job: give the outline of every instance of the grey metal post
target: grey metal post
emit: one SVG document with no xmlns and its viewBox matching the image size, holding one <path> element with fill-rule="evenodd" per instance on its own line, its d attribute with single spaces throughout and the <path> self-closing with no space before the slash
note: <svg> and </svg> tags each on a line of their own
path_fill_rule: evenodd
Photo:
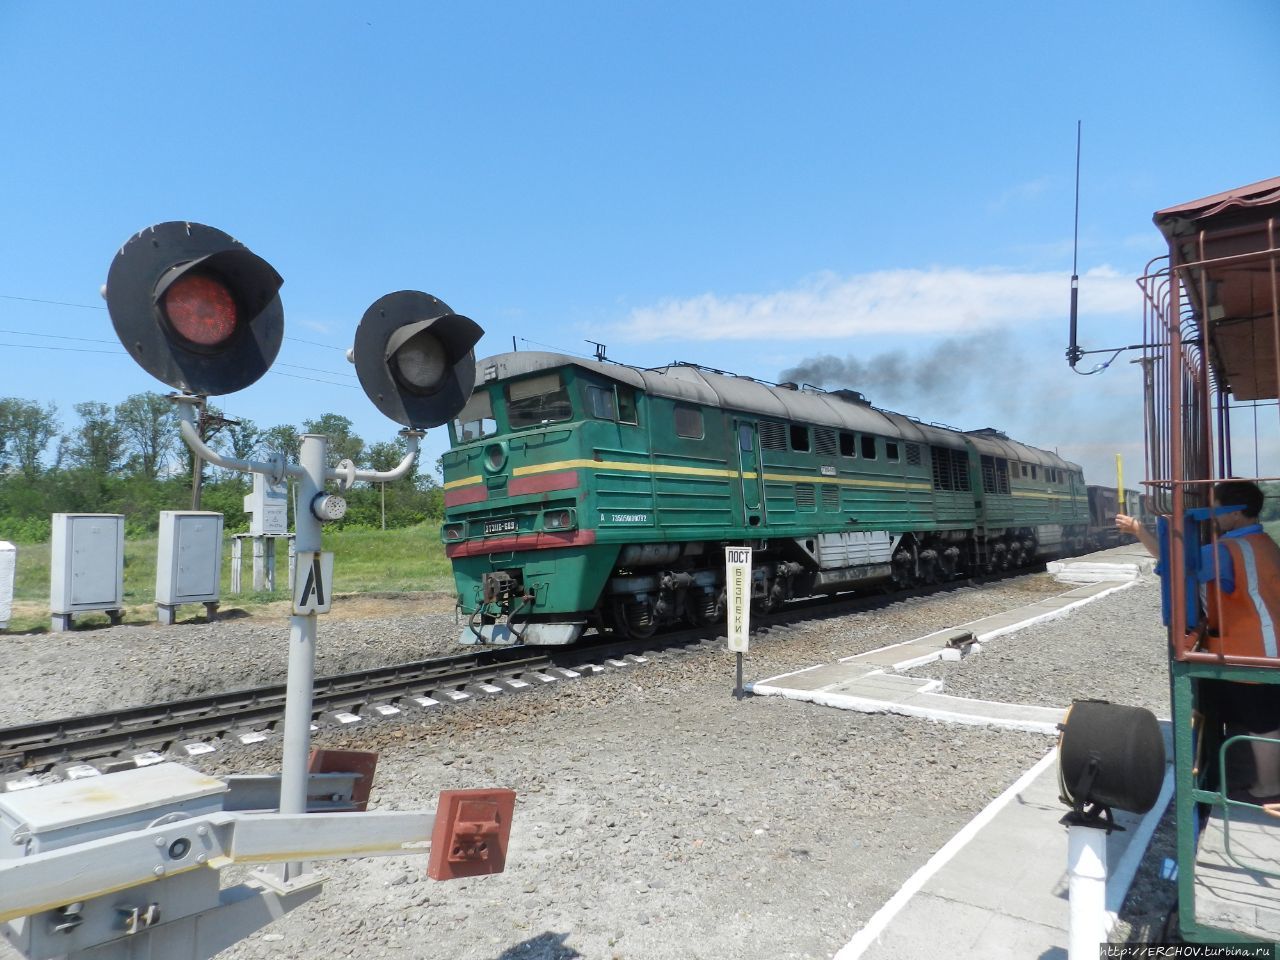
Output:
<svg viewBox="0 0 1280 960">
<path fill-rule="evenodd" d="M 255 592 L 261 592 L 264 587 L 263 577 L 264 557 L 264 538 L 260 535 L 254 537 L 252 546 L 253 568 L 253 588 Z"/>
<path fill-rule="evenodd" d="M 265 545 L 264 549 L 265 571 L 265 587 L 268 592 L 275 592 L 275 580 L 276 560 L 275 537 L 264 537 Z"/>
<path fill-rule="evenodd" d="M 309 759 L 317 614 L 291 615 L 280 807 L 280 813 L 306 813 L 307 767 Z M 321 523 L 310 508 L 317 495 L 323 492 L 325 483 L 327 439 L 322 435 L 307 434 L 301 438 L 300 463 L 303 472 L 298 484 L 298 507 L 295 512 L 296 552 L 321 551 Z M 303 863 L 285 864 L 285 880 L 305 872 Z"/>
<path fill-rule="evenodd" d="M 232 594 L 237 595 L 241 593 L 242 587 L 242 568 L 243 556 L 242 551 L 243 539 L 239 534 L 232 537 L 231 570 L 231 578 L 230 589 Z"/>
</svg>

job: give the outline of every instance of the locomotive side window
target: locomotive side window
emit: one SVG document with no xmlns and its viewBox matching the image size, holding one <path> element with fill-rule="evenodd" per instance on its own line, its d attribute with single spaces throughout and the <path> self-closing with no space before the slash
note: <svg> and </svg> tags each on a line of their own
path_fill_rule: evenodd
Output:
<svg viewBox="0 0 1280 960">
<path fill-rule="evenodd" d="M 511 382 L 506 388 L 508 420 L 511 428 L 516 429 L 552 422 L 568 421 L 572 417 L 572 408 L 568 391 L 563 384 L 559 372 Z"/>
<path fill-rule="evenodd" d="M 808 426 L 793 424 L 790 427 L 790 431 L 791 450 L 798 452 L 808 452 L 810 449 L 810 440 Z"/>
<path fill-rule="evenodd" d="M 1025 479 L 1028 475 L 1028 468 L 1026 464 L 1020 464 L 1021 472 L 1021 476 Z"/>
<path fill-rule="evenodd" d="M 754 431 L 751 424 L 739 424 L 738 432 L 740 451 L 752 452 L 754 440 Z"/>
<path fill-rule="evenodd" d="M 634 388 L 627 386 L 617 385 L 616 390 L 618 418 L 619 422 L 631 424 L 638 424 L 638 413 Z"/>
<path fill-rule="evenodd" d="M 704 435 L 704 431 L 702 411 L 695 407 L 677 404 L 674 409 L 674 419 L 676 435 L 680 437 L 694 439 L 701 439 Z"/>
<path fill-rule="evenodd" d="M 876 437 L 864 434 L 860 436 L 861 454 L 862 458 L 868 460 L 874 460 L 877 458 L 876 449 Z"/>
<path fill-rule="evenodd" d="M 856 449 L 855 436 L 851 433 L 841 432 L 839 435 L 839 444 L 841 456 L 852 458 L 856 457 Z"/>
<path fill-rule="evenodd" d="M 618 417 L 613 389 L 590 385 L 587 388 L 588 403 L 591 415 L 598 419 L 612 420 L 616 421 Z"/>
<path fill-rule="evenodd" d="M 1037 479 L 1037 467 L 1033 464 L 1030 469 L 1031 477 L 1032 481 Z"/>
<path fill-rule="evenodd" d="M 498 432 L 496 420 L 493 415 L 491 395 L 487 388 L 475 391 L 452 424 L 456 442 L 465 443 L 494 435 Z"/>
<path fill-rule="evenodd" d="M 886 459 L 890 462 L 900 462 L 899 447 L 897 442 L 885 440 L 885 447 Z"/>
</svg>

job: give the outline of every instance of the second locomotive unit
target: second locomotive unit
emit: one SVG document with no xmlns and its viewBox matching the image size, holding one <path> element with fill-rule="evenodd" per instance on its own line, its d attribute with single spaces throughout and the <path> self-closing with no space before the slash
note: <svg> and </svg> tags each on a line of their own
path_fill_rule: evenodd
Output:
<svg viewBox="0 0 1280 960">
<path fill-rule="evenodd" d="M 462 642 L 569 644 L 589 625 L 642 637 L 667 624 L 712 622 L 724 616 L 724 545 L 753 546 L 753 602 L 771 610 L 788 599 L 877 583 L 905 586 L 1018 566 L 1081 550 L 1088 536 L 1089 506 L 1081 469 L 1055 454 L 1016 442 L 994 429 L 960 432 L 876 408 L 854 391 L 825 392 L 767 383 L 685 363 L 650 370 L 544 352 L 514 352 L 479 360 L 474 394 L 450 428 L 452 448 L 443 456 L 445 515 L 442 536 L 454 570 L 460 609 L 470 618 Z"/>
</svg>

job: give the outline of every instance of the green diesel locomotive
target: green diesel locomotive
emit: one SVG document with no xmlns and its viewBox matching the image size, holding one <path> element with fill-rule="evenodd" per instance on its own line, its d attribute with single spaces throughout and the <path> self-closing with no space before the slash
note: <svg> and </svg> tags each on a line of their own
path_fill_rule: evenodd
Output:
<svg viewBox="0 0 1280 960">
<path fill-rule="evenodd" d="M 514 352 L 479 360 L 474 394 L 451 426 L 451 449 L 443 456 L 445 515 L 442 536 L 454 570 L 460 608 L 470 619 L 460 640 L 484 643 L 569 644 L 590 626 L 642 637 L 667 624 L 712 622 L 724 616 L 724 545 L 753 546 L 753 601 L 767 611 L 789 599 L 874 584 L 906 586 L 1018 566 L 1081 550 L 1088 534 L 1089 506 L 1081 469 L 1055 454 L 1012 441 L 995 429 L 961 432 L 874 407 L 855 391 L 825 392 L 769 383 L 685 363 L 650 370 L 544 352 Z"/>
</svg>

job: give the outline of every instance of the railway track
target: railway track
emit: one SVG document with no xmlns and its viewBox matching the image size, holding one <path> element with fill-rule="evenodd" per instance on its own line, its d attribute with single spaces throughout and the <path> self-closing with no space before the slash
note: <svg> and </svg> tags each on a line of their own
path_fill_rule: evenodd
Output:
<svg viewBox="0 0 1280 960">
<path fill-rule="evenodd" d="M 571 647 L 517 647 L 481 649 L 465 654 L 363 670 L 315 679 L 313 698 L 313 723 L 338 727 L 385 720 L 507 692 L 516 692 L 606 669 L 625 668 L 672 649 L 714 645 L 723 635 L 722 624 L 666 632 L 649 638 L 590 637 Z M 135 754 L 173 753 L 180 756 L 208 752 L 213 741 L 252 743 L 272 737 L 282 729 L 286 686 L 281 683 L 0 729 L 0 775 L 43 773 L 57 767 L 71 768 L 92 762 L 96 768 L 133 764 Z M 879 594 L 841 595 L 794 601 L 781 611 L 757 617 L 755 631 L 784 629 L 810 619 L 872 610 L 919 596 L 997 581 L 1037 570 L 1026 568 L 1015 572 Z"/>
</svg>

